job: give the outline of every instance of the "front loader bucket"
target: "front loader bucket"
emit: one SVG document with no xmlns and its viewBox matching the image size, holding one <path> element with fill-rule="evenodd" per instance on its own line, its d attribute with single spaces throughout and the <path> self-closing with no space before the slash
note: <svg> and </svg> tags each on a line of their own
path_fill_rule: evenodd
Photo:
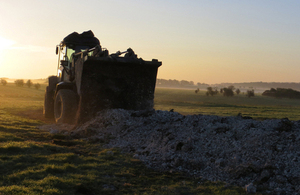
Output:
<svg viewBox="0 0 300 195">
<path fill-rule="evenodd" d="M 157 72 L 158 67 L 162 64 L 157 61 L 130 60 L 132 59 L 126 60 L 122 58 L 107 59 L 107 58 L 88 57 L 88 59 L 84 61 L 81 59 L 76 62 L 76 81 L 77 91 L 80 97 L 77 118 L 77 123 L 80 124 L 85 122 L 95 116 L 98 111 L 111 108 L 120 108 L 130 110 L 137 110 L 152 109 L 153 107 L 154 92 L 155 88 Z"/>
</svg>

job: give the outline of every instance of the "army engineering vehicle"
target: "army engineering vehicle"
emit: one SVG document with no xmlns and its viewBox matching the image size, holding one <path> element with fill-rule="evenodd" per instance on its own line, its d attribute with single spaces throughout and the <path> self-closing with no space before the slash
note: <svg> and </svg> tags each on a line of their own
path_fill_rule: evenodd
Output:
<svg viewBox="0 0 300 195">
<path fill-rule="evenodd" d="M 95 116 L 97 112 L 104 109 L 119 108 L 130 110 L 142 110 L 153 109 L 153 105 L 154 93 L 158 68 L 162 63 L 155 59 L 151 61 L 146 61 L 141 58 L 138 58 L 134 51 L 130 48 L 123 52 L 119 51 L 110 55 L 107 49 L 102 49 L 99 41 L 94 35 L 92 31 L 87 31 L 80 34 L 74 32 L 65 37 L 61 43 L 56 46 L 56 53 L 58 56 L 58 75 L 48 77 L 49 84 L 46 88 L 43 113 L 46 118 L 54 118 L 57 123 L 63 123 L 80 124 L 85 122 Z"/>
</svg>

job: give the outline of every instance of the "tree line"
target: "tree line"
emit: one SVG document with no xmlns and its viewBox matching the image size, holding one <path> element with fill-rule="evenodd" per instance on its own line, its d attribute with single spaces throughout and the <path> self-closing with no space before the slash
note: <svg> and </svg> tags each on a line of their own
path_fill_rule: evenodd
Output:
<svg viewBox="0 0 300 195">
<path fill-rule="evenodd" d="M 227 88 L 226 86 L 236 86 L 240 89 L 244 89 L 253 88 L 253 89 L 262 88 L 268 89 L 273 88 L 289 88 L 293 89 L 300 90 L 300 83 L 288 82 L 254 82 L 234 83 L 223 83 L 210 85 L 205 83 L 201 83 L 199 82 L 195 83 L 192 81 L 183 80 L 169 79 L 157 79 L 156 85 L 160 87 L 180 87 L 191 88 L 195 87 L 205 89 L 208 87 Z"/>
<path fill-rule="evenodd" d="M 189 88 L 194 87 L 198 87 L 205 88 L 210 86 L 209 84 L 203 83 L 199 83 L 199 82 L 195 84 L 193 81 L 181 80 L 182 81 L 174 79 L 173 80 L 171 79 L 157 79 L 156 84 L 157 86 L 166 87 L 187 87 Z"/>
<path fill-rule="evenodd" d="M 23 79 L 18 79 L 14 81 L 14 82 L 17 87 L 23 87 L 25 85 L 29 88 L 33 87 L 32 86 L 36 89 L 38 89 L 36 90 L 40 89 L 41 85 L 38 83 L 33 83 L 30 79 L 25 82 L 24 81 Z M 0 83 L 4 86 L 8 85 L 7 84 L 7 80 L 2 78 L 1 77 Z"/>
<path fill-rule="evenodd" d="M 266 96 L 278 98 L 285 98 L 296 99 L 300 99 L 300 92 L 289 88 L 287 89 L 283 88 L 279 88 L 275 89 L 276 88 L 272 88 L 269 90 L 267 90 L 262 93 L 263 96 Z"/>
<path fill-rule="evenodd" d="M 243 83 L 226 83 L 214 84 L 214 87 L 218 87 L 218 88 L 226 86 L 228 86 L 232 85 L 237 86 L 241 89 L 254 88 L 268 89 L 273 88 L 290 88 L 296 90 L 300 90 L 300 83 L 290 82 L 245 82 Z"/>
<path fill-rule="evenodd" d="M 206 95 L 209 96 L 213 96 L 218 94 L 219 93 L 223 94 L 223 96 L 230 97 L 234 96 L 234 94 L 239 95 L 241 93 L 240 89 L 237 88 L 237 89 L 233 86 L 232 85 L 227 87 L 221 88 L 218 92 L 218 89 L 217 88 L 207 87 Z M 254 91 L 252 88 L 251 90 L 247 90 L 246 92 L 246 96 L 250 98 L 250 97 L 254 97 L 255 96 Z M 198 89 L 194 92 L 197 93 L 199 92 L 199 89 Z"/>
</svg>

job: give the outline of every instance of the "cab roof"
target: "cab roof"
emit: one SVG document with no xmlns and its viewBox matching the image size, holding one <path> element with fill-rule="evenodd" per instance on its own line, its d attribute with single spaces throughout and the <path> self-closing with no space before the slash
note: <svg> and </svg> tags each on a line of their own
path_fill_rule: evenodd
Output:
<svg viewBox="0 0 300 195">
<path fill-rule="evenodd" d="M 100 45 L 100 41 L 95 37 L 93 32 L 90 30 L 88 31 L 84 31 L 84 32 L 80 34 L 76 32 L 74 32 L 65 37 L 61 43 L 64 46 L 71 47 L 69 48 L 75 49 L 76 46 L 85 46 L 94 47 L 98 45 Z"/>
</svg>

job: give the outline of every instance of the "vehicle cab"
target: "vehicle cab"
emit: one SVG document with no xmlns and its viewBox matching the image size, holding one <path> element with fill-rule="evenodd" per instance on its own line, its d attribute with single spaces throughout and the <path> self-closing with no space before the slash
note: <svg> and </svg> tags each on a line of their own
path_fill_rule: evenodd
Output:
<svg viewBox="0 0 300 195">
<path fill-rule="evenodd" d="M 71 82 L 74 78 L 72 72 L 74 72 L 74 64 L 73 60 L 75 52 L 76 53 L 81 52 L 101 44 L 100 43 L 99 40 L 95 37 L 92 31 L 87 31 L 80 34 L 74 32 L 65 37 L 62 42 L 58 45 L 56 47 L 56 53 L 58 57 L 57 75 L 59 82 L 65 81 L 66 82 Z"/>
</svg>

